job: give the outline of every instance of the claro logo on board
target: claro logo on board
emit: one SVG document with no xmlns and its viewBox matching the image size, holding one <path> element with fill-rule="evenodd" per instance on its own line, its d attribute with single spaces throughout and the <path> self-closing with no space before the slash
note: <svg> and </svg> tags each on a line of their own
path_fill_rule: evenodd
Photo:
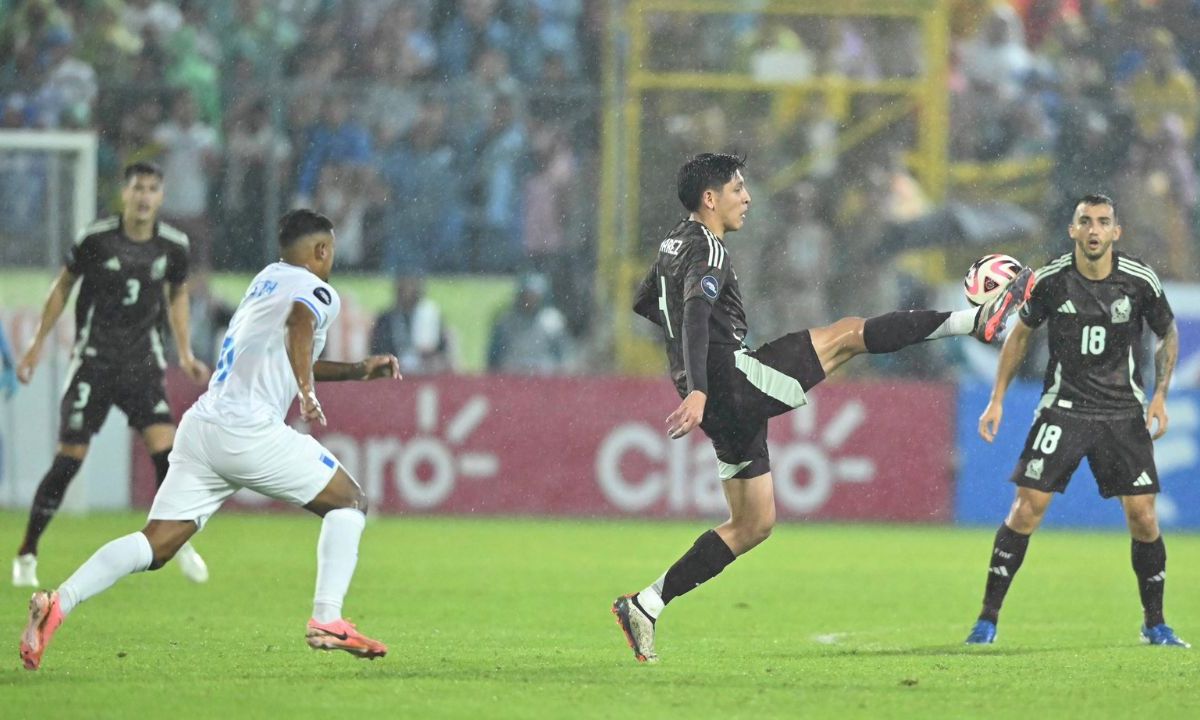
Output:
<svg viewBox="0 0 1200 720">
<path fill-rule="evenodd" d="M 435 509 L 451 496 L 460 478 L 483 479 L 495 477 L 500 461 L 493 453 L 474 451 L 465 446 L 487 416 L 490 406 L 488 398 L 481 394 L 471 396 L 442 427 L 438 428 L 439 400 L 437 386 L 423 385 L 416 390 L 416 436 L 403 438 L 390 435 L 374 436 L 363 439 L 336 432 L 320 435 L 319 441 L 333 453 L 362 486 L 368 497 L 377 500 L 385 497 L 385 484 L 391 484 L 403 505 L 416 509 Z M 265 504 L 270 499 L 242 489 L 236 496 L 241 503 Z M 296 427 L 304 433 L 308 428 Z"/>
<path fill-rule="evenodd" d="M 623 512 L 641 512 L 665 502 L 669 511 L 721 512 L 726 507 L 711 444 L 699 429 L 682 440 L 670 440 L 662 429 L 639 422 L 618 425 L 602 441 L 595 462 L 596 479 L 606 499 Z M 790 423 L 792 441 L 770 444 L 776 501 L 794 514 L 816 513 L 828 502 L 837 483 L 870 483 L 877 475 L 873 459 L 844 453 L 848 442 L 867 419 L 865 404 L 852 399 L 839 406 L 831 418 L 817 427 L 812 399 L 809 405 L 773 422 Z"/>
</svg>

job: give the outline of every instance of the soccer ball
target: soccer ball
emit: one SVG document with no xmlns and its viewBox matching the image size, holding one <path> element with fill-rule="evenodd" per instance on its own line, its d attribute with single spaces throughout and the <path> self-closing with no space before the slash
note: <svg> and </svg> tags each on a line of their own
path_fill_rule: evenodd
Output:
<svg viewBox="0 0 1200 720">
<path fill-rule="evenodd" d="M 974 306 L 980 306 L 995 298 L 1022 269 L 1021 263 L 1010 256 L 1002 254 L 990 254 L 981 258 L 971 265 L 963 281 L 964 293 L 969 303 Z"/>
</svg>

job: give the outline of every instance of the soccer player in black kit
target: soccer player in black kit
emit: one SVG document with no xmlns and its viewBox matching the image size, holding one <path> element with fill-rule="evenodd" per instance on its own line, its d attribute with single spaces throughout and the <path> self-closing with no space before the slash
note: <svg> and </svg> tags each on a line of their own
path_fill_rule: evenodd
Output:
<svg viewBox="0 0 1200 720">
<path fill-rule="evenodd" d="M 125 168 L 121 215 L 99 220 L 87 227 L 67 253 L 65 265 L 51 288 L 34 338 L 17 367 L 19 381 L 29 383 L 43 351 L 44 342 L 63 311 L 77 280 L 82 284 L 75 302 L 75 345 L 60 408 L 59 442 L 54 460 L 35 493 L 25 535 L 13 564 L 13 585 L 37 587 L 36 560 L 39 539 L 62 502 L 63 496 L 86 456 L 92 435 L 98 432 L 113 404 L 126 413 L 130 426 L 140 431 L 155 468 L 159 485 L 165 477 L 175 429 L 162 380 L 166 364 L 158 328 L 165 306 L 182 370 L 196 383 L 206 382 L 210 370 L 192 355 L 189 332 L 188 241 L 186 234 L 156 219 L 163 200 L 163 173 L 157 165 L 139 162 Z M 181 557 L 181 567 L 188 578 L 201 583 L 207 579 L 207 568 L 190 546 Z"/>
<path fill-rule="evenodd" d="M 1167 431 L 1166 399 L 1180 346 L 1173 313 L 1155 271 L 1141 261 L 1112 248 L 1122 233 L 1111 198 L 1092 194 L 1078 201 L 1068 232 L 1075 249 L 1035 272 L 1035 286 L 1003 348 L 990 401 L 979 421 L 980 436 L 992 443 L 1001 421 L 1003 397 L 1026 353 L 1031 331 L 1048 322 L 1050 355 L 1042 395 L 1024 449 L 1010 479 L 1016 484 L 1016 500 L 996 534 L 990 560 L 982 611 L 966 642 L 986 645 L 995 641 L 998 616 L 1006 593 L 1025 556 L 1030 537 L 1039 525 L 1055 492 L 1063 493 L 1081 460 L 1086 456 L 1103 498 L 1119 497 L 1132 538 L 1132 563 L 1145 613 L 1140 637 L 1148 644 L 1190 648 L 1165 622 L 1163 612 L 1166 552 L 1156 518 L 1155 497 L 1160 488 L 1153 455 L 1153 442 Z M 1147 407 L 1136 357 L 1144 320 L 1159 339 L 1155 356 L 1156 389 Z"/>
<path fill-rule="evenodd" d="M 679 439 L 699 425 L 712 440 L 730 513 L 729 520 L 700 536 L 683 556 L 644 591 L 617 599 L 611 608 L 638 661 L 658 661 L 654 646 L 654 626 L 666 604 L 717 575 L 738 556 L 747 552 L 768 538 L 776 518 L 767 444 L 768 419 L 806 404 L 806 393 L 840 365 L 860 353 L 889 353 L 926 340 L 969 334 L 989 343 L 999 334 L 1006 317 L 1024 301 L 1033 273 L 1026 267 L 993 301 L 978 309 L 944 312 L 925 310 L 892 313 L 872 318 L 846 317 L 830 325 L 789 334 L 753 350 L 746 349 L 747 321 L 726 237 L 743 226 L 751 200 L 742 172 L 744 160 L 728 154 L 699 154 L 678 170 L 678 197 L 690 214 L 662 241 L 656 261 L 638 290 L 634 311 L 662 327 L 672 379 L 683 403 L 667 418 L 669 436 Z"/>
</svg>

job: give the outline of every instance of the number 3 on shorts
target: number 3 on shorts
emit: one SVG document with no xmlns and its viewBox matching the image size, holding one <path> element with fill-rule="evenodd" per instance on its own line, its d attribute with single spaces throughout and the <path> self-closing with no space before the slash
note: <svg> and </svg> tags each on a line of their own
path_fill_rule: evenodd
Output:
<svg viewBox="0 0 1200 720">
<path fill-rule="evenodd" d="M 90 383 L 84 382 L 79 382 L 77 385 L 77 398 L 73 406 L 74 409 L 79 410 L 85 408 L 90 397 L 91 388 Z"/>
<path fill-rule="evenodd" d="M 1062 431 L 1060 426 L 1044 423 L 1039 429 L 1032 444 L 1032 449 L 1040 452 L 1045 455 L 1053 454 L 1057 448 L 1058 443 L 1061 437 Z"/>
</svg>

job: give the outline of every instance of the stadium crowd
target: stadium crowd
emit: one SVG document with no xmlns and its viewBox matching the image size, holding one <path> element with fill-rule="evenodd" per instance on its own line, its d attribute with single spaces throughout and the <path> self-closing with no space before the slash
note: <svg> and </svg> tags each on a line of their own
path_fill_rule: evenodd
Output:
<svg viewBox="0 0 1200 720">
<path fill-rule="evenodd" d="M 171 182 L 164 214 L 192 236 L 196 264 L 217 269 L 250 269 L 263 262 L 264 199 L 277 197 L 281 208 L 307 204 L 334 218 L 344 267 L 390 273 L 543 273 L 575 336 L 588 332 L 590 294 L 565 291 L 590 286 L 595 242 L 602 46 L 612 10 L 602 0 L 86 0 L 0 1 L 0 122 L 5 127 L 96 128 L 101 140 L 102 207 L 112 208 L 120 166 L 136 159 L 158 159 Z M 951 3 L 950 150 L 953 161 L 1020 164 L 1050 158 L 1049 192 L 1021 202 L 1043 227 L 1027 237 L 1031 263 L 1050 256 L 1071 202 L 1086 191 L 1114 195 L 1135 253 L 1160 258 L 1164 277 L 1196 280 L 1197 124 L 1200 108 L 1194 77 L 1200 70 L 1200 5 L 1190 0 L 955 0 Z M 926 279 L 896 261 L 896 254 L 913 248 L 899 229 L 939 213 L 907 159 L 916 144 L 912 123 L 900 122 L 841 153 L 834 150 L 847 123 L 878 111 L 884 98 L 789 91 L 756 94 L 743 103 L 715 90 L 646 95 L 642 188 L 627 190 L 641 206 L 639 230 L 648 247 L 679 215 L 669 175 L 682 157 L 703 149 L 740 149 L 750 154 L 758 242 L 738 247 L 739 271 L 749 276 L 756 328 L 763 338 L 863 308 L 863 273 L 885 278 L 866 290 L 887 293 L 879 305 L 928 301 Z M 831 76 L 863 80 L 912 77 L 922 72 L 920 28 L 888 18 L 793 18 L 749 12 L 736 15 L 652 14 L 650 62 L 656 70 L 742 71 L 762 80 Z M 0 167 L 0 202 L 18 227 L 22 188 L 18 169 Z M 923 240 L 945 256 L 978 254 L 968 239 L 951 234 Z M 807 157 L 804 178 L 768 192 L 762 181 Z"/>
</svg>

